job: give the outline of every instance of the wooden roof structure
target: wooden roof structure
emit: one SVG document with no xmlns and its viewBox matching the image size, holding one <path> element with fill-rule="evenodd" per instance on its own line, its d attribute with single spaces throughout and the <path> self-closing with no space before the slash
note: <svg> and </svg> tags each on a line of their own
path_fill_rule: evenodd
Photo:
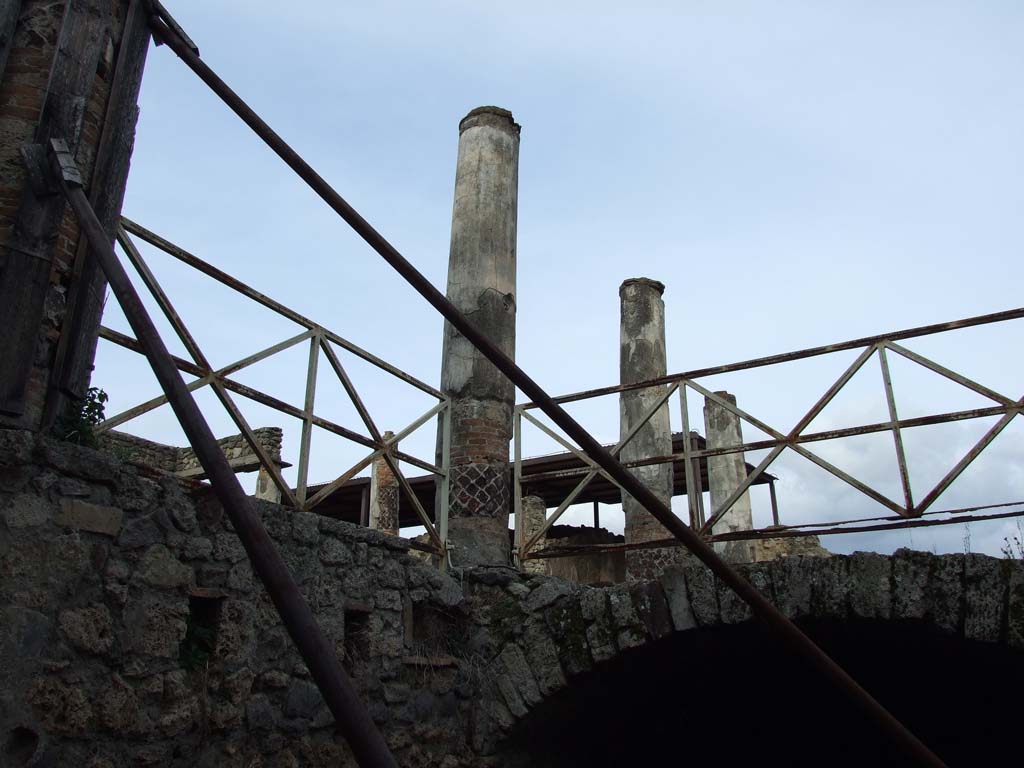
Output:
<svg viewBox="0 0 1024 768">
<path fill-rule="evenodd" d="M 575 454 L 566 452 L 524 459 L 521 464 L 524 478 L 524 494 L 541 496 L 549 509 L 556 507 L 563 501 L 583 477 L 578 471 L 586 466 Z M 369 502 L 370 477 L 356 477 L 339 488 L 316 507 L 316 511 L 322 515 L 355 523 L 366 522 Z M 597 475 L 580 494 L 574 503 L 616 504 L 621 502 L 621 490 L 603 476 Z M 427 475 L 407 478 L 411 487 L 430 518 L 434 520 L 435 498 L 435 475 Z M 686 472 L 684 460 L 673 461 L 673 496 L 686 495 Z M 420 522 L 410 504 L 400 502 L 400 527 L 418 526 Z M 700 459 L 700 488 L 709 488 L 707 459 Z M 683 433 L 673 433 L 673 454 L 683 452 Z M 763 471 L 753 484 L 770 483 L 776 477 Z M 697 439 L 697 450 L 703 450 L 706 446 L 704 436 L 694 435 Z M 314 494 L 326 484 L 309 486 L 309 495 Z M 747 473 L 753 472 L 756 468 L 747 462 Z M 535 481 L 528 479 L 532 475 L 544 475 Z"/>
</svg>

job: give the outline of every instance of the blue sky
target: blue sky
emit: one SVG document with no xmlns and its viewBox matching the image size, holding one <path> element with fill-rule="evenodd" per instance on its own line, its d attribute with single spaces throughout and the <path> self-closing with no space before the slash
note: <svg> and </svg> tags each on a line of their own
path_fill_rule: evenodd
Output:
<svg viewBox="0 0 1024 768">
<path fill-rule="evenodd" d="M 618 373 L 618 286 L 626 277 L 647 276 L 664 281 L 671 372 L 1019 306 L 1024 201 L 1023 9 L 1017 3 L 519 3 L 513 6 L 462 2 L 349 4 L 344 3 L 167 2 L 211 65 L 437 286 L 445 282 L 458 121 L 472 107 L 491 103 L 511 109 L 522 126 L 518 255 L 518 362 L 553 394 L 617 383 Z M 125 214 L 430 383 L 439 381 L 441 319 L 272 155 L 165 47 L 150 50 Z M 214 364 L 226 363 L 298 331 L 147 250 L 153 267 Z M 785 432 L 853 358 L 849 356 L 711 381 L 737 394 L 741 405 Z M 1010 396 L 1020 397 L 1022 321 L 908 345 Z M 877 514 L 874 504 L 795 459 L 776 465 L 784 521 Z M 1022 427 L 1015 422 L 937 507 L 1024 500 Z M 908 437 L 912 479 L 934 482 L 970 445 L 985 425 L 964 423 Z M 151 376 L 132 354 L 101 345 L 94 382 L 108 391 L 113 413 L 157 392 Z M 982 405 L 943 380 L 904 367 L 893 371 L 902 414 L 915 415 Z M 431 403 L 355 364 L 352 373 L 382 427 L 401 428 Z M 891 440 L 884 436 L 820 450 L 842 466 L 896 493 Z M 876 362 L 815 426 L 844 426 L 885 413 Z M 964 528 L 835 539 L 829 547 L 963 551 Z M 301 405 L 305 351 L 297 349 L 238 377 Z M 328 480 L 359 458 L 361 451 L 317 432 L 312 479 Z M 617 437 L 617 403 L 611 398 L 574 410 L 602 440 Z M 166 408 L 131 424 L 138 434 L 175 443 L 183 440 Z M 338 388 L 322 375 L 317 410 L 356 427 Z M 287 427 L 285 454 L 298 452 L 298 423 L 260 407 L 246 408 L 252 423 Z M 971 548 L 995 553 L 1013 524 L 973 525 Z M 426 458 L 434 445 L 428 430 L 405 446 Z M 205 395 L 216 432 L 234 432 Z M 549 452 L 553 446 L 528 434 L 527 452 Z M 107 324 L 124 327 L 110 301 Z M 755 495 L 755 517 L 767 506 Z"/>
</svg>

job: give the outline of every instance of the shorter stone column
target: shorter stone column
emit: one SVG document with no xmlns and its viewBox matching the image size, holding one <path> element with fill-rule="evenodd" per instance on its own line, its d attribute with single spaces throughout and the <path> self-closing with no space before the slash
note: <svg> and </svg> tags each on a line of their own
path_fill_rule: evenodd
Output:
<svg viewBox="0 0 1024 768">
<path fill-rule="evenodd" d="M 268 501 L 276 504 L 280 503 L 282 496 L 281 491 L 273 480 L 271 475 L 264 466 L 261 466 L 258 472 L 255 495 L 257 499 Z"/>
<path fill-rule="evenodd" d="M 742 452 L 707 457 L 711 511 L 712 515 L 747 477 L 745 457 Z M 712 449 L 737 446 L 743 443 L 740 419 L 738 415 L 708 398 L 705 398 L 704 414 L 707 448 Z M 753 529 L 753 524 L 749 492 L 744 492 L 720 520 L 712 528 L 712 534 Z M 719 555 L 732 562 L 752 562 L 757 560 L 757 547 L 754 541 L 715 542 L 714 547 Z M 735 406 L 737 398 L 726 391 L 718 391 L 716 395 Z"/>
<path fill-rule="evenodd" d="M 373 462 L 371 473 L 369 523 L 370 528 L 393 535 L 399 535 L 399 484 L 397 478 L 382 455 Z M 395 435 L 389 431 L 383 434 L 384 441 L 390 439 Z M 397 449 L 397 444 L 392 446 L 391 450 Z"/>
<path fill-rule="evenodd" d="M 522 499 L 522 505 L 523 522 L 522 527 L 524 539 L 524 543 L 529 541 L 543 526 L 546 520 L 546 504 L 542 498 L 533 494 Z M 527 559 L 522 563 L 522 568 L 525 572 L 535 574 L 548 574 L 547 561 L 543 559 Z M 545 547 L 545 538 L 543 538 L 531 549 L 531 553 L 541 552 Z"/>
</svg>

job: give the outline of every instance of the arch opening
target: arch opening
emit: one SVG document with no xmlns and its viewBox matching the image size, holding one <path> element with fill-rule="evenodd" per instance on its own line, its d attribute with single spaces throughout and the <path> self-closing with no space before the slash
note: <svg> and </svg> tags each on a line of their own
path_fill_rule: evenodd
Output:
<svg viewBox="0 0 1024 768">
<path fill-rule="evenodd" d="M 748 623 L 683 632 L 626 653 L 571 681 L 570 686 L 541 704 L 517 725 L 502 744 L 506 765 L 542 768 L 583 765 L 590 767 L 659 765 L 699 759 L 718 766 L 905 766 L 908 761 L 865 715 L 828 684 L 805 661 L 780 648 L 758 623 Z M 1024 654 L 1002 646 L 951 637 L 918 622 L 802 622 L 801 627 L 896 716 L 951 766 L 1018 764 L 1022 748 L 1017 732 L 1024 709 Z"/>
</svg>

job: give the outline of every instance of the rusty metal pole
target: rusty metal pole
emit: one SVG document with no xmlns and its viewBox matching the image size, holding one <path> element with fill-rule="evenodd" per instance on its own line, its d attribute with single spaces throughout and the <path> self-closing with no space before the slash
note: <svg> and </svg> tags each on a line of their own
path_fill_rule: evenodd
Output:
<svg viewBox="0 0 1024 768">
<path fill-rule="evenodd" d="M 51 143 L 52 159 L 64 193 L 124 313 L 144 350 L 153 370 L 253 565 L 274 603 L 287 629 L 360 765 L 369 768 L 397 768 L 397 764 L 367 710 L 356 694 L 348 677 L 338 661 L 334 647 L 324 635 L 289 570 L 253 509 L 213 434 L 181 377 L 172 358 L 116 255 L 110 241 L 81 187 L 81 180 L 65 142 L 55 138 Z"/>
<path fill-rule="evenodd" d="M 946 768 L 944 762 L 915 736 L 748 582 L 718 556 L 706 542 L 680 520 L 652 493 L 629 472 L 534 381 L 482 333 L 435 287 L 377 231 L 207 65 L 202 61 L 192 46 L 156 16 L 152 21 L 154 32 L 205 83 L 301 178 L 431 305 L 478 349 L 625 490 L 635 498 L 763 620 L 787 646 L 802 655 L 868 714 L 896 744 L 921 765 Z"/>
</svg>

